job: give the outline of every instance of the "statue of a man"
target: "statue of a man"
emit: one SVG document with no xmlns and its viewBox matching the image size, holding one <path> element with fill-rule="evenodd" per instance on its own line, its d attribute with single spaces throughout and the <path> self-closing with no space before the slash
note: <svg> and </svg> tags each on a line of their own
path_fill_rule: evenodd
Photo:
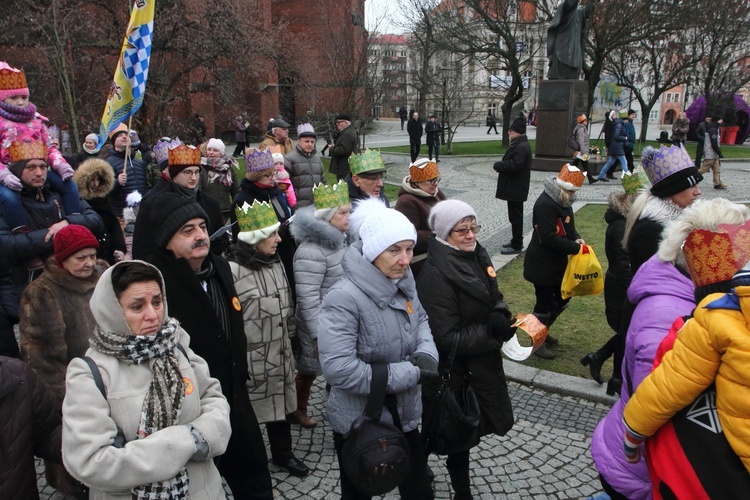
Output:
<svg viewBox="0 0 750 500">
<path fill-rule="evenodd" d="M 579 0 L 561 0 L 556 12 L 548 29 L 547 52 L 549 63 L 548 79 L 578 79 L 580 70 L 583 65 L 583 56 L 582 39 L 586 20 L 592 15 L 594 8 L 594 3 L 590 1 L 587 5 L 579 6 Z"/>
</svg>

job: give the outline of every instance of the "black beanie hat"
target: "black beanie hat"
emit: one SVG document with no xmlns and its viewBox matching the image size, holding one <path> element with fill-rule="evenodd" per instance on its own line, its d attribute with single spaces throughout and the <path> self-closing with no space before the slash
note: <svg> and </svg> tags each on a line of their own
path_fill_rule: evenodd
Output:
<svg viewBox="0 0 750 500">
<path fill-rule="evenodd" d="M 511 124 L 509 129 L 520 134 L 526 134 L 526 123 L 524 118 L 518 116 Z"/>
<path fill-rule="evenodd" d="M 689 167 L 678 171 L 664 178 L 653 185 L 650 190 L 653 195 L 662 198 L 667 198 L 684 190 L 694 186 L 703 180 L 703 175 L 694 167 Z"/>
<path fill-rule="evenodd" d="M 208 222 L 208 218 L 205 212 L 199 204 L 191 198 L 183 197 L 173 193 L 164 193 L 157 196 L 155 200 L 154 211 L 151 215 L 151 221 L 154 240 L 158 248 L 164 249 L 171 238 L 182 226 L 190 220 L 196 218 L 201 218 Z"/>
</svg>

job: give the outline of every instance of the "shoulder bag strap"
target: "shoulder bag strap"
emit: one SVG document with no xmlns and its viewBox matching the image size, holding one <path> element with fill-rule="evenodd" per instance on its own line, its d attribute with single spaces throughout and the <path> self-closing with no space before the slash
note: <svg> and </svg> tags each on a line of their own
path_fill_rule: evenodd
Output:
<svg viewBox="0 0 750 500">
<path fill-rule="evenodd" d="M 379 420 L 381 415 L 386 394 L 388 373 L 388 369 L 387 364 L 381 363 L 371 363 L 372 376 L 370 392 L 365 410 L 365 415 L 375 420 Z"/>
<path fill-rule="evenodd" d="M 184 347 L 181 343 L 176 343 L 175 345 L 177 349 L 179 349 L 182 354 L 183 354 L 185 358 L 189 360 L 190 359 Z"/>
<path fill-rule="evenodd" d="M 106 401 L 107 395 L 106 391 L 100 371 L 95 361 L 91 358 L 87 356 L 83 356 L 82 358 L 88 365 L 90 369 L 96 386 Z"/>
</svg>

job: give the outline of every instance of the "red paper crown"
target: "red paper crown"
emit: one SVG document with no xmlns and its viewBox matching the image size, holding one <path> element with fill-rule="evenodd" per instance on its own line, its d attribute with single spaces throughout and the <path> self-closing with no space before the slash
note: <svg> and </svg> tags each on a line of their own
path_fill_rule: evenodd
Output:
<svg viewBox="0 0 750 500">
<path fill-rule="evenodd" d="M 14 90 L 27 89 L 28 87 L 23 69 L 15 70 L 7 68 L 0 69 L 0 91 L 5 90 Z"/>
<path fill-rule="evenodd" d="M 184 144 L 181 144 L 175 148 L 169 150 L 168 157 L 168 166 L 196 166 L 200 165 L 201 159 L 199 149 L 193 146 L 189 146 Z"/>
<path fill-rule="evenodd" d="M 46 160 L 47 156 L 47 149 L 44 143 L 40 138 L 32 141 L 19 142 L 19 141 L 14 142 L 7 148 L 11 163 L 15 163 L 21 161 L 36 159 Z"/>
<path fill-rule="evenodd" d="M 750 220 L 741 225 L 720 224 L 718 231 L 697 229 L 690 232 L 683 247 L 683 252 L 693 281 L 696 286 L 703 286 L 731 280 L 736 272 L 744 267 L 750 259 Z"/>
</svg>

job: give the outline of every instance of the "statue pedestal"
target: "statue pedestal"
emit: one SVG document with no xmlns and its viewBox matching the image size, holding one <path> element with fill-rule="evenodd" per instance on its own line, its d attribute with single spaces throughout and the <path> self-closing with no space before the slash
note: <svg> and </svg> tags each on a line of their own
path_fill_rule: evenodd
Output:
<svg viewBox="0 0 750 500">
<path fill-rule="evenodd" d="M 532 170 L 551 171 L 557 172 L 566 163 L 571 163 L 574 151 L 566 145 L 577 123 L 576 119 L 580 114 L 588 112 L 588 82 L 581 80 L 544 80 L 540 83 L 538 108 L 535 156 L 532 162 Z"/>
</svg>

